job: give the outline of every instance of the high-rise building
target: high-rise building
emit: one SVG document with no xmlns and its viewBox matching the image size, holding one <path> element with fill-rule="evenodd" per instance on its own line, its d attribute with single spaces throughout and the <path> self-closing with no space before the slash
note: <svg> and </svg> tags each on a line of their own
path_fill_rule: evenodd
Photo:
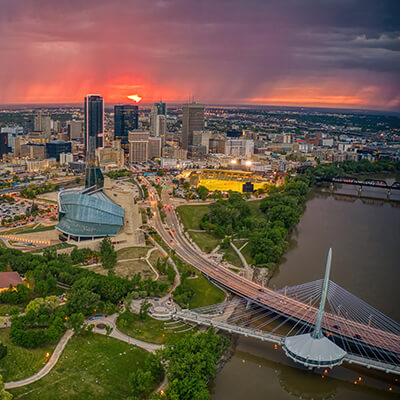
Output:
<svg viewBox="0 0 400 400">
<path fill-rule="evenodd" d="M 149 144 L 149 132 L 145 131 L 134 131 L 129 133 L 129 140 L 130 150 L 129 154 L 131 163 L 137 163 L 146 162 L 149 158 L 150 153 Z"/>
<path fill-rule="evenodd" d="M 0 159 L 2 159 L 8 152 L 8 132 L 0 132 Z"/>
<path fill-rule="evenodd" d="M 150 113 L 150 132 L 152 136 L 164 136 L 166 131 L 166 104 L 160 101 L 154 105 Z"/>
<path fill-rule="evenodd" d="M 49 137 L 51 133 L 51 119 L 49 114 L 44 114 L 40 111 L 35 115 L 34 120 L 34 131 L 40 131 L 42 132 L 44 136 Z"/>
<path fill-rule="evenodd" d="M 157 109 L 157 113 L 158 115 L 162 115 L 166 116 L 166 103 L 165 103 L 161 101 L 155 104 L 155 105 Z"/>
<path fill-rule="evenodd" d="M 85 98 L 84 110 L 85 108 L 85 147 L 87 167 L 86 170 L 86 179 L 85 186 L 88 188 L 96 185 L 99 187 L 103 187 L 104 182 L 104 178 L 99 167 L 99 164 L 96 155 L 96 149 L 104 147 L 104 103 L 103 98 L 99 95 L 87 95 Z"/>
<path fill-rule="evenodd" d="M 138 105 L 116 105 L 114 108 L 114 139 L 120 141 L 125 154 L 129 154 L 129 143 L 128 132 L 134 130 L 138 129 Z"/>
<path fill-rule="evenodd" d="M 77 140 L 82 139 L 84 138 L 84 134 L 83 123 L 82 121 L 73 120 L 68 122 L 67 126 L 68 134 L 70 140 Z"/>
<path fill-rule="evenodd" d="M 193 103 L 188 104 L 183 104 L 183 112 L 182 135 L 182 145 L 183 149 L 188 150 L 189 146 L 193 145 L 193 131 L 202 131 L 204 128 L 204 105 Z"/>
<path fill-rule="evenodd" d="M 46 150 L 47 158 L 56 158 L 57 163 L 58 162 L 60 161 L 60 154 L 63 153 L 70 153 L 71 151 L 71 142 L 64 141 L 60 140 L 56 140 L 46 143 Z"/>
<path fill-rule="evenodd" d="M 159 158 L 161 157 L 161 153 L 162 141 L 161 137 L 150 137 L 149 140 L 149 157 L 150 159 L 155 158 Z"/>
</svg>

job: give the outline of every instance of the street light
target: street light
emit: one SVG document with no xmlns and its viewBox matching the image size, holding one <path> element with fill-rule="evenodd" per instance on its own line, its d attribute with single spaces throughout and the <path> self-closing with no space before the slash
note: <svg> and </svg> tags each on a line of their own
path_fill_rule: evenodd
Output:
<svg viewBox="0 0 400 400">
<path fill-rule="evenodd" d="M 252 165 L 252 161 L 250 160 L 246 160 L 245 163 L 246 166 L 249 167 Z"/>
<path fill-rule="evenodd" d="M 236 159 L 232 159 L 231 162 L 231 164 L 237 164 L 237 160 Z"/>
</svg>

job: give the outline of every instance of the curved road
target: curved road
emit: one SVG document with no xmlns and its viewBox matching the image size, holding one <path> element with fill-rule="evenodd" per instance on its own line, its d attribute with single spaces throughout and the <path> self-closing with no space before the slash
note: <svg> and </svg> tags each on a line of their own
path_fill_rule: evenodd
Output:
<svg viewBox="0 0 400 400">
<path fill-rule="evenodd" d="M 162 201 L 165 207 L 167 225 L 175 232 L 166 230 L 161 220 L 157 205 L 157 194 L 150 185 L 148 185 L 154 218 L 152 223 L 164 241 L 185 261 L 195 267 L 211 280 L 221 285 L 232 292 L 249 299 L 253 302 L 264 305 L 280 314 L 297 321 L 299 320 L 314 325 L 317 317 L 317 308 L 308 305 L 264 287 L 234 273 L 209 259 L 206 254 L 194 248 L 185 237 L 184 233 L 172 206 L 169 203 L 169 195 L 163 191 Z M 334 334 L 346 336 L 352 340 L 400 354 L 400 336 L 384 331 L 335 315 L 325 312 L 322 327 Z"/>
</svg>

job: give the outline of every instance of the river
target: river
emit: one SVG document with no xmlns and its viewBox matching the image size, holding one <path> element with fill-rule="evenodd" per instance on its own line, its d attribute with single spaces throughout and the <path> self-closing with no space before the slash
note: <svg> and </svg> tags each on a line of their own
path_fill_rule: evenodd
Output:
<svg viewBox="0 0 400 400">
<path fill-rule="evenodd" d="M 306 209 L 299 224 L 289 238 L 289 247 L 270 283 L 270 287 L 278 289 L 323 278 L 326 258 L 330 246 L 333 251 L 331 278 L 336 283 L 381 311 L 395 320 L 400 322 L 400 289 L 399 285 L 400 269 L 400 203 L 390 203 L 329 194 L 318 190 L 312 190 L 306 205 Z M 281 349 L 275 350 L 272 345 L 250 339 L 240 338 L 235 352 L 232 358 L 218 375 L 211 386 L 212 400 L 309 399 L 366 400 L 400 398 L 400 390 L 398 377 L 372 372 L 361 368 L 335 367 L 324 380 L 320 374 L 304 370 L 286 357 Z M 341 192 L 346 193 L 347 188 Z"/>
</svg>

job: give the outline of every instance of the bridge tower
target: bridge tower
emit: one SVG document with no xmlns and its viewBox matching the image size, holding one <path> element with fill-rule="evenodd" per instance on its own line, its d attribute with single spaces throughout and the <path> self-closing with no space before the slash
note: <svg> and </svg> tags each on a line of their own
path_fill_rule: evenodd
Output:
<svg viewBox="0 0 400 400">
<path fill-rule="evenodd" d="M 322 287 L 321 298 L 317 317 L 317 321 L 313 332 L 301 335 L 289 336 L 285 337 L 283 348 L 287 356 L 291 358 L 294 362 L 300 363 L 309 368 L 320 367 L 325 368 L 341 364 L 346 354 L 344 350 L 328 339 L 322 332 L 322 320 L 324 313 L 326 299 L 329 287 L 329 279 L 332 255 L 332 250 L 330 247 L 328 254 L 324 279 Z"/>
</svg>

